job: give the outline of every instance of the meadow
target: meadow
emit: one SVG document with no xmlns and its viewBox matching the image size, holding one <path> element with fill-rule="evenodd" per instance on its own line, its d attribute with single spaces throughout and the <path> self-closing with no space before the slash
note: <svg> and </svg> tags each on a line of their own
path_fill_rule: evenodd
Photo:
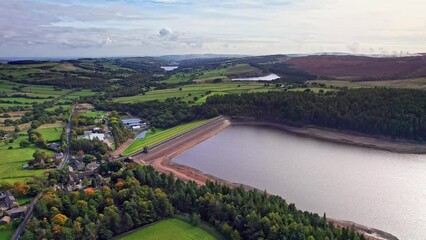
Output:
<svg viewBox="0 0 426 240">
<path fill-rule="evenodd" d="M 118 240 L 137 240 L 141 239 L 146 240 L 196 240 L 209 240 L 224 239 L 219 234 L 205 230 L 203 227 L 198 226 L 194 226 L 185 221 L 181 219 L 175 218 L 165 220 L 161 221 L 152 225 L 147 226 L 123 236 L 116 238 Z"/>
<path fill-rule="evenodd" d="M 202 121 L 197 121 L 179 125 L 175 127 L 167 129 L 156 129 L 155 131 L 149 130 L 145 137 L 146 138 L 138 139 L 134 140 L 132 144 L 125 150 L 123 151 L 122 155 L 128 155 L 136 152 L 142 150 L 145 146 L 149 147 L 166 140 L 176 136 L 187 131 L 195 128 L 202 125 L 209 120 L 200 120 Z"/>
<path fill-rule="evenodd" d="M 215 93 L 220 94 L 224 94 L 233 93 L 238 94 L 246 92 L 261 92 L 273 90 L 277 90 L 273 83 L 268 86 L 264 86 L 264 83 L 252 82 L 229 82 L 227 83 L 211 83 L 193 84 L 185 85 L 181 87 L 168 89 L 154 90 L 147 92 L 147 93 L 134 96 L 115 98 L 114 101 L 121 103 L 129 103 L 149 101 L 157 100 L 162 101 L 166 100 L 167 98 L 171 98 L 175 97 L 187 102 L 190 101 L 194 101 L 198 103 L 203 102 L 197 100 L 209 94 Z"/>
<path fill-rule="evenodd" d="M 217 69 L 202 71 L 195 71 L 191 73 L 185 73 L 179 72 L 170 76 L 168 79 L 161 81 L 167 83 L 175 83 L 192 81 L 197 82 L 204 82 L 207 80 L 213 80 L 219 77 L 223 81 L 231 81 L 226 75 L 236 75 L 244 73 L 253 73 L 260 70 L 251 66 L 248 64 L 236 64 L 236 65 L 218 68 Z"/>
<path fill-rule="evenodd" d="M 23 140 L 28 139 L 28 135 L 21 133 L 16 140 L 12 143 L 5 143 L 5 141 L 0 141 L 0 182 L 5 181 L 13 182 L 17 180 L 24 182 L 35 176 L 42 177 L 46 171 L 45 169 L 37 170 L 26 170 L 21 167 L 26 164 L 27 161 L 33 159 L 33 154 L 36 149 L 33 145 L 23 148 L 18 145 Z M 47 150 L 42 150 L 52 155 L 55 153 Z M 10 146 L 13 149 L 9 149 Z"/>
<path fill-rule="evenodd" d="M 58 128 L 54 127 L 56 128 L 47 128 L 37 129 L 36 131 L 42 134 L 43 139 L 48 143 L 51 142 L 59 141 L 62 134 L 64 130 L 62 129 L 64 128 Z"/>
<path fill-rule="evenodd" d="M 0 229 L 0 240 L 9 240 L 12 236 L 14 232 L 14 229 L 12 227 L 6 226 L 1 226 Z"/>
</svg>

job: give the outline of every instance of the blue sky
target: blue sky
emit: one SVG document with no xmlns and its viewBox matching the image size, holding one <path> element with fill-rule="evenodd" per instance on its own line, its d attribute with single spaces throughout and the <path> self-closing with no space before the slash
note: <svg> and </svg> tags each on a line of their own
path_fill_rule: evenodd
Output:
<svg viewBox="0 0 426 240">
<path fill-rule="evenodd" d="M 57 56 L 135 56 L 177 54 L 210 53 L 250 54 L 254 55 L 284 53 L 345 52 L 359 54 L 401 54 L 426 52 L 426 13 L 426 1 L 420 0 L 224 0 L 83 0 L 0 0 L 0 57 L 38 56 L 42 57 Z"/>
</svg>

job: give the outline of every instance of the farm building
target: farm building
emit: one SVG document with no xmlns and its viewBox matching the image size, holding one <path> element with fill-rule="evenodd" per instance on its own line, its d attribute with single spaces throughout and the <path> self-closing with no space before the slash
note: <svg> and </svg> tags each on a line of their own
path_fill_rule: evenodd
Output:
<svg viewBox="0 0 426 240">
<path fill-rule="evenodd" d="M 96 138 L 100 140 L 100 141 L 104 141 L 105 139 L 105 134 L 101 133 L 94 133 L 91 131 L 84 131 L 84 138 L 91 140 L 95 139 Z"/>
<path fill-rule="evenodd" d="M 27 207 L 26 206 L 22 206 L 20 207 L 13 208 L 11 209 L 6 211 L 6 213 L 11 217 L 9 218 L 15 219 L 19 218 L 24 217 L 27 211 Z"/>
<path fill-rule="evenodd" d="M 11 219 L 9 216 L 5 216 L 0 219 L 0 224 L 5 224 L 6 225 L 10 223 Z"/>
<path fill-rule="evenodd" d="M 142 120 L 138 118 L 133 118 L 131 119 L 125 119 L 121 120 L 124 125 L 129 129 L 136 130 L 146 127 L 146 123 L 142 122 Z"/>
<path fill-rule="evenodd" d="M 18 204 L 15 198 L 11 192 L 9 191 L 7 191 L 3 196 L 2 198 L 3 200 L 4 205 L 8 208 L 13 208 L 18 206 Z"/>
</svg>

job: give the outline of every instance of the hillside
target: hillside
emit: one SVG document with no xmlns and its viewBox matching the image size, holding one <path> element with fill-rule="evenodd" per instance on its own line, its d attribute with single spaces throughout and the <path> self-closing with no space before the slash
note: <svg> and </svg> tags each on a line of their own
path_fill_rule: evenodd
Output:
<svg viewBox="0 0 426 240">
<path fill-rule="evenodd" d="M 398 57 L 400 58 L 378 58 L 358 56 L 328 56 L 322 55 L 320 56 L 311 56 L 291 58 L 287 62 L 299 69 L 318 76 L 341 78 L 348 77 L 354 80 L 359 79 L 392 79 L 413 78 L 426 76 L 426 56 Z"/>
</svg>

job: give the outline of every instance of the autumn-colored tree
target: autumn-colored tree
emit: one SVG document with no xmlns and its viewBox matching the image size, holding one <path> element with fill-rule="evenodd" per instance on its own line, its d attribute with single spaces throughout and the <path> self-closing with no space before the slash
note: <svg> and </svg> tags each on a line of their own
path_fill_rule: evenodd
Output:
<svg viewBox="0 0 426 240">
<path fill-rule="evenodd" d="M 124 183 L 122 181 L 118 181 L 115 185 L 115 186 L 117 189 L 121 189 L 123 187 Z"/>
<path fill-rule="evenodd" d="M 86 193 L 88 196 L 92 196 L 94 193 L 95 192 L 94 189 L 90 188 L 88 188 L 87 190 L 86 188 Z"/>
<path fill-rule="evenodd" d="M 55 224 L 62 226 L 63 226 L 68 219 L 68 217 L 62 214 L 56 214 L 52 219 L 51 221 Z"/>
<path fill-rule="evenodd" d="M 13 185 L 13 190 L 16 196 L 20 196 L 19 197 L 27 195 L 28 192 L 30 188 L 30 186 L 22 183 L 23 182 L 17 181 L 15 181 Z"/>
</svg>

